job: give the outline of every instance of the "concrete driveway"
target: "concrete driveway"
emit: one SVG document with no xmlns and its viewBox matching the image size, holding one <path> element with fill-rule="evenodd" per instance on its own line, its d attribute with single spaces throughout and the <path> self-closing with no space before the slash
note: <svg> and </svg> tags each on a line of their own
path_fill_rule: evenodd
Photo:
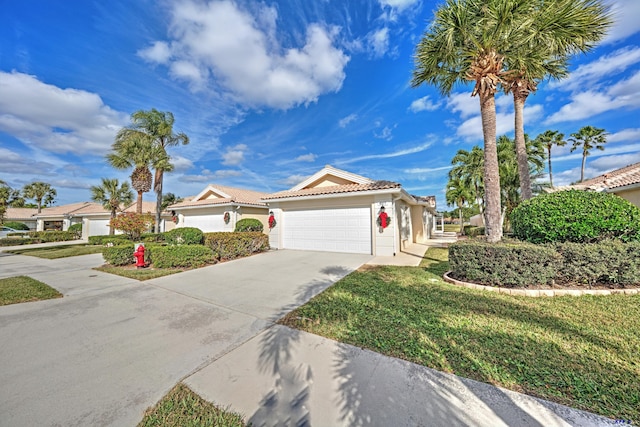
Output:
<svg viewBox="0 0 640 427">
<path fill-rule="evenodd" d="M 372 256 L 313 252 L 277 251 L 145 282 L 140 282 L 91 270 L 102 263 L 101 255 L 49 260 L 0 253 L 0 278 L 25 274 L 49 284 L 63 293 L 65 298 L 0 307 L 0 426 L 134 426 L 140 421 L 145 409 L 154 404 L 178 382 L 257 335 L 285 313 L 302 304 L 337 280 L 370 260 Z"/>
</svg>

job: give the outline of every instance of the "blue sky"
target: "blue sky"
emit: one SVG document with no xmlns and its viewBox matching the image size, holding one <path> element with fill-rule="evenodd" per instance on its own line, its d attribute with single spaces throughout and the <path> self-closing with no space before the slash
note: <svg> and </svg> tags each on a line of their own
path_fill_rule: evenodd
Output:
<svg viewBox="0 0 640 427">
<path fill-rule="evenodd" d="M 482 145 L 478 98 L 470 98 L 471 86 L 460 86 L 446 99 L 433 87 L 410 88 L 414 50 L 439 2 L 424 0 L 302 0 L 254 1 L 50 0 L 0 1 L 0 178 L 17 188 L 36 180 L 48 182 L 58 190 L 57 205 L 90 200 L 89 186 L 99 184 L 101 177 L 127 179 L 130 172 L 113 170 L 104 160 L 116 133 L 136 110 L 154 108 L 175 113 L 175 130 L 187 133 L 192 143 L 169 150 L 177 169 L 165 177 L 165 191 L 185 196 L 199 193 L 209 183 L 273 192 L 289 188 L 328 164 L 375 179 L 397 181 L 413 195 L 436 195 L 439 209 L 447 209 L 443 196 L 451 159 L 457 150 Z M 550 128 L 569 134 L 586 125 L 605 128 L 609 135 L 606 150 L 589 156 L 585 176 L 590 177 L 640 161 L 640 0 L 609 0 L 616 22 L 606 40 L 591 53 L 573 58 L 570 77 L 560 82 L 546 82 L 526 101 L 525 130 L 532 138 Z M 555 185 L 568 184 L 579 179 L 581 155 L 566 148 L 554 148 L 552 155 Z M 498 135 L 513 135 L 512 97 L 498 96 Z"/>
</svg>

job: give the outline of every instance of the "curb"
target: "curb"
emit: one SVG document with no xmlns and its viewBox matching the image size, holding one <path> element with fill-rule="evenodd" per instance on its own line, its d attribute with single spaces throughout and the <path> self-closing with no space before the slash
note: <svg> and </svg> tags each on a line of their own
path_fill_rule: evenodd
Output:
<svg viewBox="0 0 640 427">
<path fill-rule="evenodd" d="M 535 289 L 537 290 L 505 288 L 482 285 L 460 281 L 449 277 L 450 270 L 443 275 L 443 279 L 447 282 L 455 285 L 462 286 L 467 288 L 500 293 L 517 296 L 538 297 L 571 296 L 576 296 L 591 295 L 604 296 L 620 294 L 629 295 L 635 295 L 640 294 L 640 289 L 622 289 L 600 290 L 585 290 L 563 289 Z"/>
</svg>

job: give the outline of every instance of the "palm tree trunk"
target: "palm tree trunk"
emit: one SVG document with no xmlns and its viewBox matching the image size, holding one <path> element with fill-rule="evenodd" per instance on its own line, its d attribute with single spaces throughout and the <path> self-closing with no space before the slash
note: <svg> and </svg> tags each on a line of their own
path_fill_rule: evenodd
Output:
<svg viewBox="0 0 640 427">
<path fill-rule="evenodd" d="M 155 232 L 159 234 L 162 230 L 160 229 L 161 215 L 162 208 L 163 186 L 163 169 L 156 169 L 155 173 L 154 186 L 154 190 L 157 196 L 156 204 L 155 221 Z"/>
<path fill-rule="evenodd" d="M 459 205 L 459 211 L 460 229 L 460 235 L 463 235 L 464 233 L 463 216 L 462 207 L 463 206 Z"/>
<path fill-rule="evenodd" d="M 581 170 L 581 177 L 580 182 L 583 182 L 584 180 L 584 172 L 586 164 L 586 154 L 587 153 L 583 154 Z"/>
<path fill-rule="evenodd" d="M 524 134 L 524 127 L 523 112 L 526 99 L 528 95 L 527 91 L 516 88 L 513 91 L 514 102 L 515 132 L 515 145 L 521 194 L 522 199 L 525 200 L 532 198 L 531 182 L 530 177 L 528 159 Z"/>
<path fill-rule="evenodd" d="M 487 241 L 491 243 L 499 242 L 502 238 L 500 198 L 501 192 L 500 185 L 499 168 L 497 152 L 496 131 L 496 121 L 495 98 L 494 93 L 484 93 L 480 92 L 480 103 L 483 133 L 484 139 L 484 180 L 486 211 L 486 231 Z"/>
<path fill-rule="evenodd" d="M 115 230 L 110 220 L 109 228 L 110 226 L 109 235 L 111 236 L 115 234 Z M 116 217 L 116 210 L 114 209 L 112 209 L 111 214 L 111 220 L 115 219 Z"/>
<path fill-rule="evenodd" d="M 142 210 L 143 192 L 139 191 L 138 190 L 138 195 L 136 205 L 136 213 L 141 214 L 142 214 Z"/>
<path fill-rule="evenodd" d="M 548 152 L 548 164 L 549 174 L 550 184 L 551 188 L 554 188 L 553 184 L 552 175 L 552 171 L 551 154 L 551 150 L 549 147 Z"/>
</svg>

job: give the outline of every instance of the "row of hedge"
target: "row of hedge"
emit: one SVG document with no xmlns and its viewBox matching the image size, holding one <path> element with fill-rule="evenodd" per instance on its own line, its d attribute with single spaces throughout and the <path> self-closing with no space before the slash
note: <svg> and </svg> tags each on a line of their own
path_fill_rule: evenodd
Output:
<svg viewBox="0 0 640 427">
<path fill-rule="evenodd" d="M 9 246 L 31 244 L 39 243 L 56 242 L 75 240 L 79 239 L 80 237 L 77 232 L 69 231 L 31 231 L 33 232 L 21 233 L 9 233 L 7 238 L 0 239 L 0 246 Z"/>
<path fill-rule="evenodd" d="M 151 243 L 145 245 L 145 263 L 151 263 L 158 268 L 168 268 L 181 267 L 194 268 L 202 266 L 208 263 L 216 263 L 223 260 L 230 260 L 251 255 L 256 253 L 265 251 L 269 249 L 268 236 L 258 232 L 217 232 L 217 233 L 204 233 L 204 245 L 195 244 L 167 245 Z M 117 266 L 129 265 L 135 263 L 133 242 L 116 239 L 114 245 L 103 250 L 103 257 L 107 263 Z M 107 245 L 109 239 L 104 239 Z"/>
<path fill-rule="evenodd" d="M 590 244 L 567 242 L 541 245 L 519 242 L 488 243 L 483 241 L 475 240 L 456 243 L 449 246 L 449 259 L 451 274 L 455 279 L 468 280 L 486 285 L 505 287 L 525 287 L 556 284 L 561 286 L 572 285 L 586 286 L 601 285 L 616 287 L 622 287 L 640 284 L 640 242 L 625 243 L 618 240 L 609 240 Z"/>
</svg>

